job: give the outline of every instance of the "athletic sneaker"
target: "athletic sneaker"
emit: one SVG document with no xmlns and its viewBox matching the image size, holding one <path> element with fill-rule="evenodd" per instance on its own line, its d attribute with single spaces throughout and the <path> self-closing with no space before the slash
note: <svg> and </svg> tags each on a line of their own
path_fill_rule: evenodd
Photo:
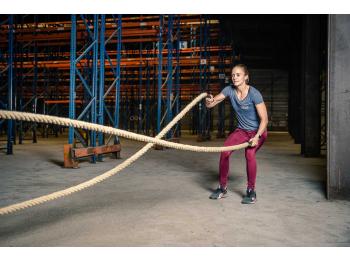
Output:
<svg viewBox="0 0 350 262">
<path fill-rule="evenodd" d="M 227 193 L 227 189 L 223 189 L 220 187 L 218 187 L 210 196 L 209 198 L 212 199 L 219 199 L 225 197 L 225 196 Z"/>
<path fill-rule="evenodd" d="M 256 201 L 256 193 L 255 191 L 251 189 L 247 189 L 247 191 L 246 196 L 244 196 L 241 203 L 244 204 L 254 204 Z"/>
</svg>

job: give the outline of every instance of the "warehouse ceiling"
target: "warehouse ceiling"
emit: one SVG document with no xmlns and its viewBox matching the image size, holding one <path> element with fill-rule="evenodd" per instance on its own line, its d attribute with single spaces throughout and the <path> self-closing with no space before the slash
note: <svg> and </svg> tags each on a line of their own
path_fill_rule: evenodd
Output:
<svg viewBox="0 0 350 262">
<path fill-rule="evenodd" d="M 230 35 L 231 40 L 234 44 L 234 47 L 242 62 L 247 64 L 251 68 L 280 68 L 287 69 L 289 66 L 291 45 L 296 44 L 300 40 L 297 36 L 301 35 L 301 27 L 302 15 L 220 15 L 221 25 L 225 32 Z"/>
</svg>

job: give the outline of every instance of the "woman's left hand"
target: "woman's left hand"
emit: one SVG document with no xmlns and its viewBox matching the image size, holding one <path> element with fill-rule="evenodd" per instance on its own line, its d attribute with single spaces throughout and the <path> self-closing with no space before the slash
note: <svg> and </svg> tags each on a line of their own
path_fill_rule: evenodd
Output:
<svg viewBox="0 0 350 262">
<path fill-rule="evenodd" d="M 249 140 L 250 147 L 254 147 L 258 144 L 259 138 L 258 136 L 255 136 Z"/>
</svg>

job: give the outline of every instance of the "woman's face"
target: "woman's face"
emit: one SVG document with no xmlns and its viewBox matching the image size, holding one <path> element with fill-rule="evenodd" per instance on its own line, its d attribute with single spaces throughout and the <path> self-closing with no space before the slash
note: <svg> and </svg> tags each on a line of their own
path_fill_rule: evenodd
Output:
<svg viewBox="0 0 350 262">
<path fill-rule="evenodd" d="M 248 78 L 247 74 L 246 76 L 243 69 L 239 67 L 234 67 L 232 70 L 232 81 L 234 85 L 235 86 L 237 87 L 245 84 L 248 79 Z"/>
</svg>

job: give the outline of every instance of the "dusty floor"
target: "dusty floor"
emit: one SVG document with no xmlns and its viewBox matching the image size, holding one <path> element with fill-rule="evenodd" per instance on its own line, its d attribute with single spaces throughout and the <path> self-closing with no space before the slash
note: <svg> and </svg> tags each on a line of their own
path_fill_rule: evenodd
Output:
<svg viewBox="0 0 350 262">
<path fill-rule="evenodd" d="M 163 151 L 151 150 L 142 158 L 119 174 L 93 187 L 75 194 L 12 214 L 0 217 L 0 246 L 350 246 L 350 201 L 327 201 L 325 195 L 326 162 L 324 158 L 304 158 L 299 155 L 300 149 L 286 133 L 270 133 L 267 142 L 258 154 L 257 203 L 253 205 L 243 205 L 240 202 L 246 183 L 244 151 L 236 152 L 232 155 L 228 198 L 217 201 L 207 198 L 217 185 L 218 161 L 219 157 L 217 153 L 195 153 L 168 149 Z M 60 190 L 87 180 L 112 168 L 142 147 L 142 143 L 122 140 L 122 159 L 116 160 L 106 156 L 104 163 L 91 164 L 87 161 L 82 162 L 79 169 L 65 169 L 61 167 L 63 163 L 63 145 L 68 140 L 64 137 L 57 138 L 41 139 L 36 145 L 27 141 L 22 145 L 15 145 L 15 155 L 9 156 L 0 151 L 0 203 L 1 207 Z M 194 137 L 187 136 L 181 139 L 182 143 L 217 146 L 221 146 L 224 139 L 215 139 L 211 142 L 197 143 Z"/>
</svg>

